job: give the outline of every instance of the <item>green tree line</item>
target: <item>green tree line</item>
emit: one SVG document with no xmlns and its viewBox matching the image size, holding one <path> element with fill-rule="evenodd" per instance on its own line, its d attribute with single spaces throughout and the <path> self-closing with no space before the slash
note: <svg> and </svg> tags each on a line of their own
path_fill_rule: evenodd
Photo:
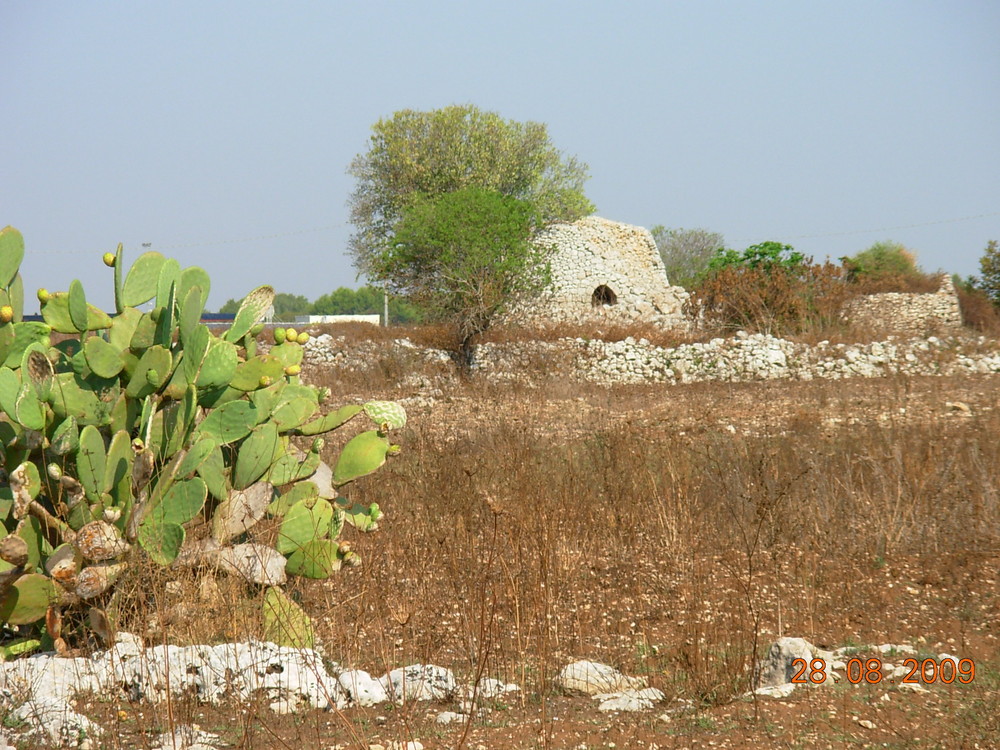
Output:
<svg viewBox="0 0 1000 750">
<path fill-rule="evenodd" d="M 321 296 L 314 301 L 308 300 L 305 296 L 286 293 L 276 293 L 274 301 L 274 320 L 291 321 L 298 315 L 337 315 L 382 314 L 384 310 L 383 290 L 370 286 L 364 286 L 357 289 L 342 287 Z M 389 303 L 389 315 L 390 323 L 401 324 L 420 322 L 423 317 L 419 307 L 405 300 L 390 296 Z M 222 314 L 235 314 L 242 300 L 230 299 L 218 311 Z"/>
</svg>

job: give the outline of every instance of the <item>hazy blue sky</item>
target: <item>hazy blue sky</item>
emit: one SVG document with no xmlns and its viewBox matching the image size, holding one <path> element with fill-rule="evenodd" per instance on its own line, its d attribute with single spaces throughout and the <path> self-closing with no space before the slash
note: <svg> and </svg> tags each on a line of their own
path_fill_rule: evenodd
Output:
<svg viewBox="0 0 1000 750">
<path fill-rule="evenodd" d="M 4 0 L 1 5 L 0 225 L 13 224 L 26 236 L 28 252 L 22 271 L 28 288 L 66 289 L 73 277 L 83 280 L 91 301 L 111 305 L 110 278 L 99 257 L 122 241 L 132 259 L 146 242 L 185 265 L 200 264 L 212 274 L 211 310 L 263 282 L 312 299 L 341 285 L 355 286 L 355 272 L 343 251 L 351 229 L 345 204 L 354 182 L 345 171 L 353 155 L 365 150 L 372 123 L 402 108 L 430 109 L 470 102 L 511 119 L 547 122 L 554 144 L 591 165 L 587 192 L 605 218 L 647 226 L 702 227 L 722 233 L 732 248 L 774 238 L 816 257 L 849 255 L 881 239 L 899 240 L 916 251 L 924 269 L 973 274 L 987 241 L 1000 235 L 1000 2 L 713 1 L 634 2 L 376 2 L 60 2 Z"/>
</svg>

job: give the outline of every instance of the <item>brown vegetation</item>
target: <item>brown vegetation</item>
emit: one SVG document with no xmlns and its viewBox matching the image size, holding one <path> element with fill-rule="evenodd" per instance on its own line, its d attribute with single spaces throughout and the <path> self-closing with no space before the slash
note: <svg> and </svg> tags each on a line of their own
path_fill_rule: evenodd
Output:
<svg viewBox="0 0 1000 750">
<path fill-rule="evenodd" d="M 994 377 L 828 383 L 707 384 L 669 388 L 566 388 L 559 380 L 504 387 L 463 380 L 428 412 L 414 414 L 399 441 L 405 448 L 380 475 L 358 481 L 353 498 L 380 503 L 388 515 L 377 534 L 352 539 L 366 563 L 324 582 L 298 580 L 289 588 L 314 617 L 330 659 L 377 675 L 402 664 L 430 662 L 450 667 L 465 681 L 481 673 L 519 684 L 523 690 L 469 728 L 440 728 L 435 713 L 454 706 L 418 704 L 279 718 L 258 704 L 211 709 L 191 703 L 154 707 L 94 699 L 88 707 L 118 727 L 107 747 L 143 747 L 140 731 L 192 720 L 243 748 L 362 746 L 418 738 L 427 747 L 548 748 L 604 747 L 777 746 L 879 742 L 987 747 L 1000 729 L 1000 586 L 996 574 L 1000 551 L 1000 400 Z M 803 688 L 784 701 L 745 701 L 754 661 L 777 635 L 802 636 L 821 646 L 907 642 L 931 656 L 945 650 L 976 660 L 976 681 L 914 696 L 876 686 Z M 136 585 L 132 626 L 155 625 L 146 637 L 172 641 L 213 641 L 258 635 L 250 592 L 230 581 L 188 575 L 169 595 L 161 578 Z M 693 701 L 697 709 L 664 722 L 651 713 L 615 717 L 597 714 L 592 700 L 559 695 L 551 685 L 557 669 L 574 658 L 593 658 L 645 676 L 669 698 Z M 311 379 L 342 393 L 343 383 L 315 371 Z M 970 416 L 946 404 L 967 403 Z"/>
</svg>

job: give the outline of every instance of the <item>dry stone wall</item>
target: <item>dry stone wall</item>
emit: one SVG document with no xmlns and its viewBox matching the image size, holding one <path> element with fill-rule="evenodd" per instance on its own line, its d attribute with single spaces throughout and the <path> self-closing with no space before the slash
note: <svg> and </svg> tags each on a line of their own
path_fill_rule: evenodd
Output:
<svg viewBox="0 0 1000 750">
<path fill-rule="evenodd" d="M 962 318 L 957 295 L 951 277 L 946 274 L 942 277 L 940 289 L 935 293 L 884 293 L 865 296 L 849 303 L 843 315 L 854 324 L 871 329 L 921 335 L 961 328 Z"/>
<path fill-rule="evenodd" d="M 641 338 L 628 337 L 617 342 L 579 338 L 497 344 L 489 343 L 476 347 L 472 370 L 494 381 L 527 380 L 547 371 L 558 377 L 607 385 L 656 383 L 671 384 L 713 381 L 742 382 L 784 379 L 801 380 L 867 378 L 897 375 L 948 375 L 969 374 L 1000 375 L 1000 342 L 982 337 L 959 336 L 915 338 L 888 336 L 885 340 L 852 344 L 822 342 L 812 345 L 767 335 L 738 332 L 735 336 L 663 348 Z M 305 345 L 305 361 L 310 365 L 355 371 L 378 367 L 380 355 L 411 361 L 415 372 L 406 382 L 424 395 L 439 397 L 433 378 L 425 379 L 416 369 L 430 367 L 444 376 L 454 372 L 449 354 L 441 350 L 418 347 L 406 338 L 393 341 L 387 354 L 384 343 L 366 342 L 348 348 L 345 339 L 322 334 Z"/>
<path fill-rule="evenodd" d="M 554 250 L 551 260 L 552 286 L 534 299 L 522 301 L 508 318 L 508 322 L 583 322 L 595 319 L 616 323 L 628 323 L 643 320 L 657 322 L 667 326 L 681 325 L 684 321 L 682 307 L 688 296 L 684 289 L 670 286 L 654 240 L 647 229 L 590 216 L 572 223 L 553 224 L 538 235 L 537 242 Z"/>
</svg>

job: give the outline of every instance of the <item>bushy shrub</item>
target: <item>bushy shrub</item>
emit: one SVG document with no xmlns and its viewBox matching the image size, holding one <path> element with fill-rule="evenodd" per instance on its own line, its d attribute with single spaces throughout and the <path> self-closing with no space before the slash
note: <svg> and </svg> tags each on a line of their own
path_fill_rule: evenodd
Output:
<svg viewBox="0 0 1000 750">
<path fill-rule="evenodd" d="M 842 325 L 841 310 L 852 294 L 841 268 L 830 263 L 818 265 L 804 262 L 795 268 L 774 267 L 768 268 L 731 265 L 709 274 L 698 286 L 688 303 L 690 311 L 708 325 L 726 329 L 738 329 L 783 335 L 819 330 Z"/>
<path fill-rule="evenodd" d="M 841 309 L 853 293 L 846 282 L 843 269 L 830 263 L 816 264 L 790 246 L 775 242 L 767 242 L 752 246 L 741 252 L 730 249 L 720 250 L 712 260 L 707 273 L 696 287 L 688 304 L 690 312 L 706 324 L 726 329 L 742 329 L 781 335 L 798 333 L 841 325 Z"/>
<path fill-rule="evenodd" d="M 963 325 L 985 334 L 993 336 L 1000 336 L 1000 309 L 992 301 L 986 292 L 973 283 L 966 281 L 955 281 L 955 288 L 958 296 Z"/>
<path fill-rule="evenodd" d="M 916 277 L 922 275 L 917 263 L 915 254 L 900 243 L 891 241 L 880 241 L 853 256 L 840 258 L 850 281 L 859 283 L 872 282 L 887 278 L 895 279 L 896 283 L 909 277 Z"/>
</svg>

